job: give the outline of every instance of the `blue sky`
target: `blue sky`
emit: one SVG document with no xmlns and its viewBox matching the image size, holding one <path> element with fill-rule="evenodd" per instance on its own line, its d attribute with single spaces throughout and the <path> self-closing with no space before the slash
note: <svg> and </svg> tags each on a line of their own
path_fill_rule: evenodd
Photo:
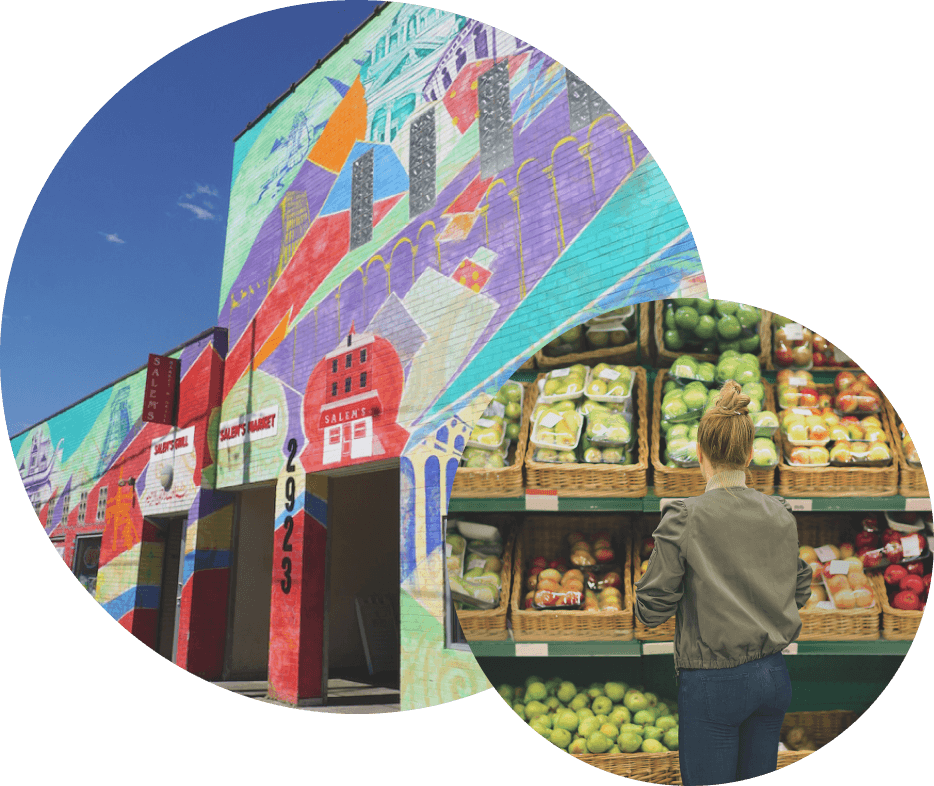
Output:
<svg viewBox="0 0 934 786">
<path fill-rule="evenodd" d="M 217 29 L 170 53 L 133 79 L 102 108 L 73 141 L 49 177 L 26 224 L 14 259 L 3 304 L 0 364 L 4 410 L 10 435 L 18 432 L 144 364 L 150 352 L 165 352 L 215 324 L 235 136 L 378 7 L 364 0 L 304 5 L 263 13 Z"/>
</svg>

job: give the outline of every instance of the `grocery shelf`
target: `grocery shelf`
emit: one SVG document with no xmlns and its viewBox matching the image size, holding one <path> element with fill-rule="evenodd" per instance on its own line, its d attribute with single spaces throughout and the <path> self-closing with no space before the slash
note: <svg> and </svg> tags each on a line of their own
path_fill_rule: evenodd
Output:
<svg viewBox="0 0 934 786">
<path fill-rule="evenodd" d="M 452 498 L 449 503 L 449 512 L 514 512 L 537 511 L 578 512 L 584 511 L 601 512 L 636 511 L 643 512 L 659 512 L 661 501 L 650 487 L 647 496 L 640 498 L 592 498 L 562 497 L 559 491 L 550 493 L 532 490 L 523 497 L 503 498 Z M 786 498 L 794 511 L 831 512 L 912 511 L 931 511 L 931 498 L 883 497 L 795 498 Z"/>
<path fill-rule="evenodd" d="M 474 657 L 635 657 L 657 655 L 672 655 L 674 642 L 650 642 L 630 641 L 608 642 L 541 642 L 529 643 L 508 641 L 479 641 L 469 644 Z M 912 641 L 898 641 L 877 640 L 873 641 L 816 641 L 796 642 L 789 647 L 784 654 L 795 656 L 904 656 L 908 651 Z"/>
</svg>

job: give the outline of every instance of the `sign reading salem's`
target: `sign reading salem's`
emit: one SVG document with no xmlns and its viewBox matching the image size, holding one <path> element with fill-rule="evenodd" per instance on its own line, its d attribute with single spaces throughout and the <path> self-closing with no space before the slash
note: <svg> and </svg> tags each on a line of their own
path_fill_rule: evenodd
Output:
<svg viewBox="0 0 934 786">
<path fill-rule="evenodd" d="M 148 363 L 143 408 L 142 420 L 146 422 L 159 423 L 167 425 L 174 425 L 175 409 L 179 375 L 179 360 L 175 358 L 150 354 Z"/>
<path fill-rule="evenodd" d="M 278 406 L 273 406 L 235 419 L 222 422 L 219 429 L 219 448 L 231 447 L 275 436 L 278 432 L 279 410 Z"/>
<path fill-rule="evenodd" d="M 194 451 L 194 436 L 195 426 L 180 430 L 174 430 L 165 437 L 151 441 L 150 461 L 153 462 L 165 459 L 170 459 L 174 456 L 184 455 Z"/>
</svg>

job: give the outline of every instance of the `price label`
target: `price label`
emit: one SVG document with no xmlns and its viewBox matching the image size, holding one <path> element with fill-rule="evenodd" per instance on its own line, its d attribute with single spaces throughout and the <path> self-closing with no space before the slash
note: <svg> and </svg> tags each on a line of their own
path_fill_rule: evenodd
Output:
<svg viewBox="0 0 934 786">
<path fill-rule="evenodd" d="M 783 655 L 798 655 L 798 642 L 793 642 L 783 649 L 782 652 Z"/>
<path fill-rule="evenodd" d="M 601 371 L 598 377 L 605 380 L 614 381 L 621 376 L 620 372 L 613 369 L 608 368 Z"/>
<path fill-rule="evenodd" d="M 562 416 L 555 412 L 550 412 L 540 419 L 540 425 L 545 428 L 552 428 L 563 420 Z"/>
<path fill-rule="evenodd" d="M 841 560 L 831 559 L 829 563 L 829 572 L 833 575 L 844 575 L 848 574 L 851 563 L 845 560 Z"/>
<path fill-rule="evenodd" d="M 792 511 L 799 512 L 807 512 L 812 510 L 813 502 L 811 499 L 787 499 L 788 502 Z"/>
<path fill-rule="evenodd" d="M 645 642 L 643 645 L 643 654 L 648 655 L 673 654 L 674 648 L 673 642 Z"/>
<path fill-rule="evenodd" d="M 533 511 L 537 511 L 558 512 L 558 495 L 556 490 L 530 489 L 526 491 L 525 500 L 525 504 L 526 510 Z"/>
<path fill-rule="evenodd" d="M 916 535 L 910 535 L 907 537 L 903 537 L 901 541 L 904 559 L 910 559 L 920 556 L 923 546 L 923 542 L 920 536 Z"/>
<path fill-rule="evenodd" d="M 478 426 L 486 428 L 494 426 L 496 423 L 496 421 L 490 419 L 484 418 L 480 418 L 477 422 Z"/>
<path fill-rule="evenodd" d="M 806 408 L 793 408 L 792 411 L 794 414 L 808 416 L 814 414 L 812 409 Z"/>
<path fill-rule="evenodd" d="M 794 376 L 796 377 L 788 377 L 788 385 L 795 387 L 802 387 L 807 385 L 808 381 L 806 377 Z"/>
<path fill-rule="evenodd" d="M 446 558 L 451 558 L 453 549 L 452 544 L 446 542 L 445 547 Z"/>
<path fill-rule="evenodd" d="M 556 369 L 550 372 L 549 375 L 550 378 L 558 378 L 568 376 L 570 373 L 570 368 L 564 368 L 562 369 Z"/>
<path fill-rule="evenodd" d="M 518 657 L 548 657 L 548 643 L 531 643 L 517 642 L 515 645 L 515 655 Z"/>
<path fill-rule="evenodd" d="M 504 417 L 505 413 L 505 406 L 502 402 L 496 401 L 492 401 L 483 414 L 486 416 L 493 416 Z"/>
<path fill-rule="evenodd" d="M 821 601 L 815 604 L 815 607 L 821 610 L 831 611 L 835 609 L 834 604 L 830 600 L 826 601 Z"/>
<path fill-rule="evenodd" d="M 819 560 L 823 563 L 827 563 L 835 560 L 835 556 L 833 551 L 830 547 L 825 545 L 815 549 L 815 552 Z"/>
<path fill-rule="evenodd" d="M 923 498 L 907 498 L 905 502 L 905 511 L 931 511 L 932 507 L 930 497 L 925 497 Z"/>
<path fill-rule="evenodd" d="M 798 323 L 790 323 L 785 325 L 783 329 L 786 339 L 790 341 L 798 341 L 803 340 L 803 331 L 804 329 L 802 325 Z"/>
</svg>

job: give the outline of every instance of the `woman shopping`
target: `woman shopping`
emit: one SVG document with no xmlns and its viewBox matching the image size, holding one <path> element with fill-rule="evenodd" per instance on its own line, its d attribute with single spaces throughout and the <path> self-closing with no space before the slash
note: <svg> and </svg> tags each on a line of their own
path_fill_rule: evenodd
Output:
<svg viewBox="0 0 934 786">
<path fill-rule="evenodd" d="M 724 385 L 716 405 L 702 416 L 697 433 L 697 456 L 708 485 L 701 496 L 666 503 L 660 523 L 654 534 L 655 545 L 645 573 L 636 586 L 635 615 L 644 624 L 654 628 L 676 614 L 674 662 L 679 678 L 678 708 L 680 730 L 679 751 L 682 780 L 685 786 L 711 786 L 755 777 L 776 770 L 780 729 L 793 692 L 782 652 L 801 633 L 799 610 L 810 596 L 811 569 L 799 558 L 796 521 L 781 501 L 745 486 L 745 468 L 751 461 L 754 427 L 746 409 L 750 400 L 732 380 Z"/>
</svg>

